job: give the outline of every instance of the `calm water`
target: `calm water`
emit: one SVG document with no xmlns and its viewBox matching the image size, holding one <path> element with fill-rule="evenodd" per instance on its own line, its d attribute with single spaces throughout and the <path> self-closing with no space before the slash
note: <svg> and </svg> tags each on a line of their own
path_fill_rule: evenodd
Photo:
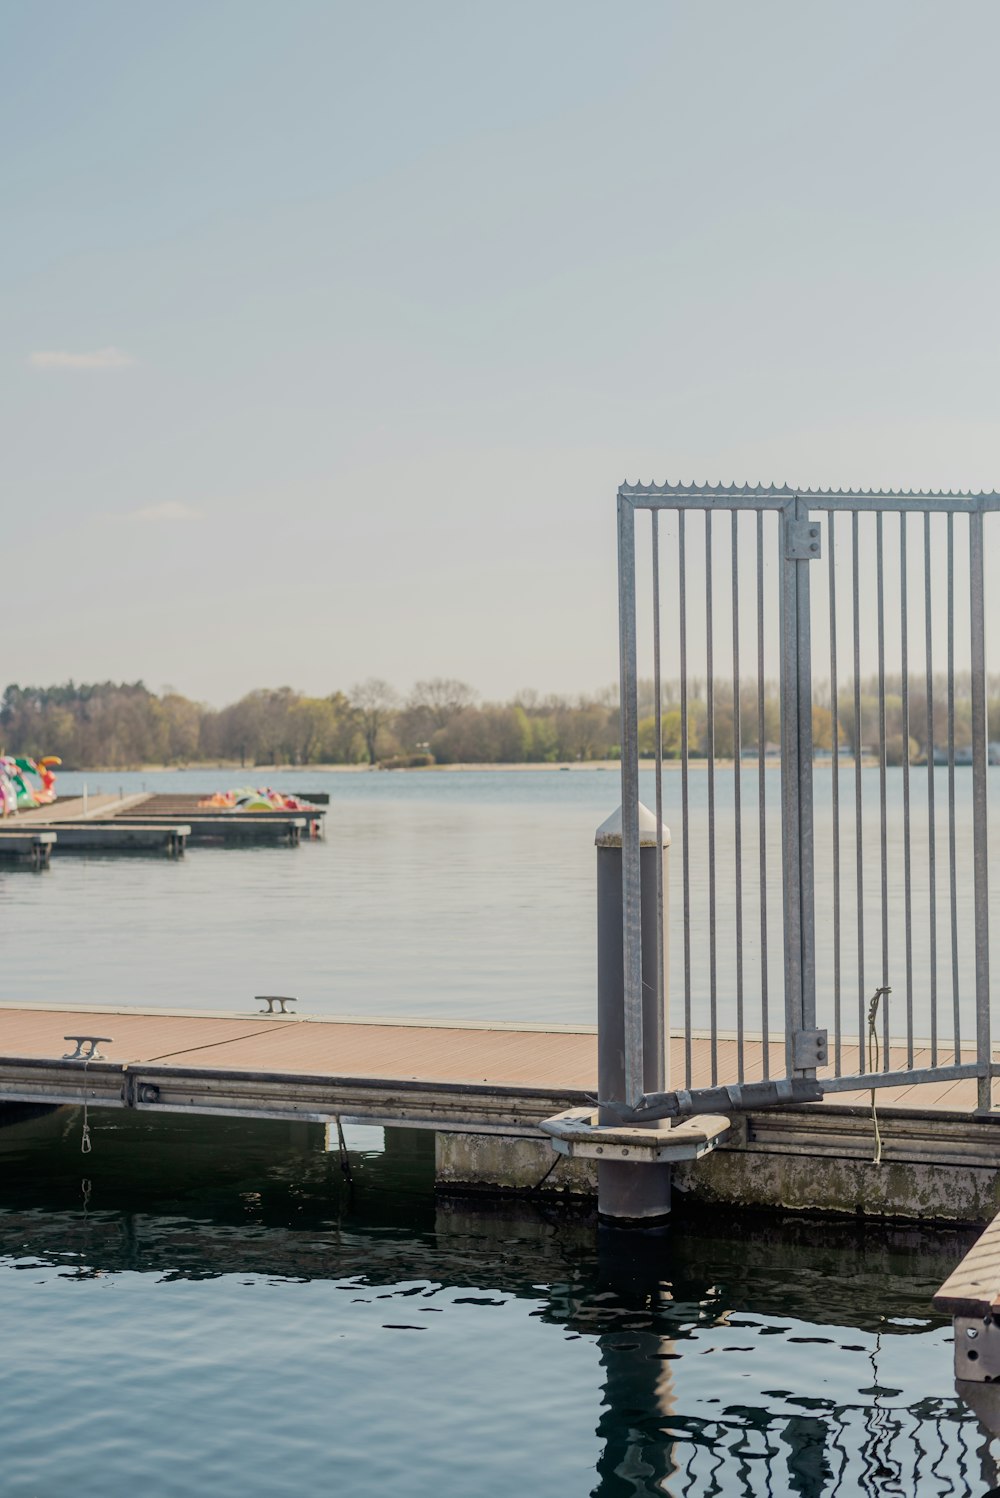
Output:
<svg viewBox="0 0 1000 1498">
<path fill-rule="evenodd" d="M 611 1252 L 591 1221 L 526 1206 L 502 1216 L 434 1200 L 428 1144 L 418 1135 L 354 1132 L 350 1183 L 314 1127 L 97 1115 L 92 1156 L 79 1155 L 80 1117 L 70 1110 L 0 1130 L 0 1314 L 6 1370 L 0 1422 L 4 1498 L 336 1493 L 429 1495 L 838 1494 L 986 1494 L 996 1482 L 991 1450 L 952 1389 L 950 1328 L 929 1312 L 929 1296 L 968 1246 L 968 1237 L 912 1229 L 889 1234 L 776 1219 L 732 1225 L 723 1215 L 677 1217 L 666 1236 Z M 281 776 L 281 782 L 331 790 L 328 840 L 293 850 L 192 850 L 184 860 L 65 858 L 46 875 L 0 872 L 0 998 L 246 1009 L 254 992 L 298 993 L 303 1010 L 593 1021 L 593 831 L 619 800 L 616 774 L 317 775 Z M 692 776 L 691 861 L 696 902 L 706 886 L 704 782 Z M 216 789 L 228 775 L 104 776 L 104 787 Z M 667 819 L 679 833 L 679 776 L 667 778 Z M 959 850 L 967 855 L 967 790 L 961 786 Z M 675 902 L 681 843 L 676 834 L 672 862 Z M 744 818 L 752 853 L 755 813 Z"/>
<path fill-rule="evenodd" d="M 86 1203 L 81 1190 L 78 1117 L 70 1110 L 0 1131 L 0 1305 L 5 1369 L 0 1428 L 4 1498 L 108 1498 L 140 1492 L 152 1498 L 248 1498 L 309 1494 L 582 1498 L 636 1495 L 983 1495 L 995 1485 L 994 1454 L 951 1387 L 950 1328 L 928 1312 L 930 1294 L 970 1242 L 968 1235 L 749 1220 L 735 1227 L 721 1215 L 678 1217 L 667 1234 L 639 1246 L 600 1234 L 591 1222 L 524 1207 L 498 1215 L 433 1200 L 430 1157 L 420 1136 L 389 1132 L 381 1154 L 359 1130 L 348 1182 L 316 1127 L 97 1116 Z"/>
<path fill-rule="evenodd" d="M 288 788 L 330 789 L 329 838 L 298 849 L 196 849 L 175 865 L 159 859 L 64 858 L 44 878 L 0 870 L 0 919 L 9 935 L 0 972 L 0 998 L 245 1009 L 255 992 L 296 993 L 302 1010 L 590 1023 L 594 1018 L 594 829 L 619 804 L 618 772 L 316 773 L 282 774 Z M 841 989 L 845 1037 L 857 1032 L 857 1010 L 882 978 L 878 770 L 863 770 L 861 983 L 858 978 L 857 871 L 853 770 L 841 775 Z M 964 1035 L 973 1034 L 971 770 L 956 771 L 955 967 L 953 975 L 946 770 L 935 776 L 937 1003 L 940 1034 L 951 1035 L 955 977 Z M 929 1034 L 931 987 L 927 772 L 912 772 L 912 981 L 915 1034 Z M 698 769 L 690 774 L 691 1002 L 696 1024 L 708 1024 L 709 942 L 707 777 Z M 748 1030 L 761 1030 L 761 928 L 756 769 L 742 771 L 743 983 Z M 821 1022 L 834 1028 L 833 844 L 829 769 L 816 774 L 818 997 Z M 894 1034 L 904 1034 L 906 988 L 901 770 L 888 772 L 889 999 Z M 781 1029 L 781 911 L 779 771 L 768 768 L 767 902 L 768 1008 L 771 1029 Z M 672 909 L 671 988 L 678 1017 L 684 996 L 681 776 L 672 770 L 664 776 L 664 815 L 675 836 L 669 860 Z M 733 774 L 720 770 L 716 786 L 717 930 L 734 930 L 736 906 Z M 91 789 L 212 791 L 231 782 L 232 771 L 88 777 Z M 720 1027 L 736 1026 L 736 946 L 726 938 L 716 949 Z M 644 776 L 640 794 L 653 806 L 653 776 Z M 72 793 L 85 777 L 66 775 L 59 787 Z M 1000 769 L 990 769 L 991 795 L 1000 787 Z M 993 909 L 1000 912 L 1000 880 L 994 879 Z"/>
</svg>

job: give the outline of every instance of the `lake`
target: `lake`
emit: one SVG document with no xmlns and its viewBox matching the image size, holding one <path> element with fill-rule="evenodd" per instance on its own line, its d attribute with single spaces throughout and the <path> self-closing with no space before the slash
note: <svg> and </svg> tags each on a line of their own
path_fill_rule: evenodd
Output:
<svg viewBox="0 0 1000 1498">
<path fill-rule="evenodd" d="M 995 1451 L 952 1389 L 950 1324 L 930 1311 L 930 1296 L 975 1236 L 917 1227 L 886 1229 L 685 1210 L 665 1233 L 638 1244 L 598 1228 L 588 1216 L 530 1204 L 493 1211 L 435 1197 L 429 1139 L 402 1131 L 350 1130 L 350 1180 L 315 1126 L 93 1114 L 94 1153 L 81 1157 L 78 1112 L 63 1110 L 0 1129 L 0 1313 L 7 1370 L 0 1419 L 5 1498 L 283 1494 L 544 1495 L 985 1494 L 996 1484 Z M 65 857 L 46 874 L 0 872 L 0 999 L 247 1010 L 255 992 L 296 993 L 305 1012 L 594 1022 L 594 829 L 619 802 L 616 773 L 519 771 L 436 774 L 281 774 L 281 786 L 330 790 L 328 839 L 296 849 L 194 849 L 182 860 Z M 212 790 L 258 776 L 205 772 L 87 776 L 90 788 Z M 704 778 L 692 773 L 691 859 L 697 897 L 704 895 Z M 679 775 L 665 776 L 674 902 L 680 864 Z"/>
<path fill-rule="evenodd" d="M 327 840 L 298 849 L 195 849 L 181 862 L 100 857 L 57 858 L 45 878 L 0 871 L 0 917 L 11 934 L 0 976 L 0 1000 L 60 1000 L 245 1010 L 254 993 L 295 993 L 301 1011 L 593 1023 L 595 1016 L 594 831 L 621 799 L 617 771 L 519 771 L 410 773 L 282 772 L 282 787 L 331 791 Z M 878 769 L 863 770 L 863 983 L 858 987 L 853 769 L 841 770 L 842 990 L 846 1033 L 881 975 Z M 707 776 L 697 768 L 690 775 L 692 1006 L 696 1021 L 707 1025 L 709 944 Z M 971 769 L 956 771 L 956 973 L 964 1035 L 974 1034 Z M 757 769 L 742 771 L 744 978 L 748 1030 L 761 1030 Z M 926 772 L 913 767 L 913 1008 L 917 1035 L 930 1033 Z M 816 769 L 817 964 L 820 1023 L 833 1026 L 833 868 L 829 770 Z M 888 868 L 892 1033 L 905 1033 L 901 770 L 888 771 Z M 767 770 L 768 1024 L 782 1029 L 779 771 Z M 947 777 L 936 771 L 938 1017 L 942 1035 L 950 1035 L 953 1003 L 947 870 Z M 179 790 L 201 793 L 243 782 L 238 771 L 61 775 L 60 791 Z M 670 982 L 676 1016 L 683 1007 L 681 775 L 675 770 L 664 775 L 664 817 L 674 834 L 669 863 L 672 927 Z M 736 895 L 732 770 L 717 776 L 717 919 L 719 930 L 734 928 Z M 735 1027 L 735 943 L 723 939 L 717 950 L 719 1026 Z M 640 795 L 653 806 L 653 776 L 642 774 Z M 1000 768 L 989 769 L 991 795 L 1000 785 Z"/>
</svg>

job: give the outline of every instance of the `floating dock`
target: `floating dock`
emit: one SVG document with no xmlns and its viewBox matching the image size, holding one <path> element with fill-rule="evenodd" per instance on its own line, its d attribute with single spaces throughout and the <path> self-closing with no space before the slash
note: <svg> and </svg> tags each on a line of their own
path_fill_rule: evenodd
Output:
<svg viewBox="0 0 1000 1498">
<path fill-rule="evenodd" d="M 0 1005 L 0 1102 L 42 1103 L 292 1120 L 363 1122 L 429 1130 L 435 1134 L 438 1184 L 448 1190 L 593 1195 L 597 1187 L 594 1160 L 557 1158 L 540 1123 L 565 1110 L 593 1102 L 597 1080 L 597 1040 L 593 1029 L 552 1026 L 185 1012 L 181 1011 Z M 984 1224 L 1000 1209 L 1000 1117 L 975 1115 L 976 1081 L 962 1080 L 880 1094 L 881 1164 L 873 1164 L 874 1134 L 869 1093 L 835 1094 L 835 1101 L 739 1115 L 714 1153 L 674 1169 L 674 1190 L 694 1199 L 724 1204 Z M 108 1037 L 93 1060 L 66 1059 L 73 1046 L 64 1037 L 85 1034 Z M 719 1046 L 723 1082 L 736 1082 L 736 1044 L 723 1039 Z M 709 1069 L 709 1043 L 692 1038 L 698 1068 Z M 779 1075 L 783 1046 L 773 1041 L 775 1073 Z"/>
<path fill-rule="evenodd" d="M 286 841 L 296 846 L 302 836 L 322 836 L 327 806 L 313 806 L 306 810 L 282 811 L 230 812 L 201 805 L 202 798 L 196 795 L 150 794 L 114 812 L 114 819 L 119 821 L 139 817 L 144 820 L 181 819 L 192 824 L 192 841 L 242 841 L 251 836 L 261 841 Z M 247 831 L 255 827 L 259 829 L 256 834 Z"/>
<path fill-rule="evenodd" d="M 50 805 L 21 812 L 11 819 L 11 832 L 24 833 L 46 830 L 56 835 L 49 851 L 161 852 L 173 857 L 180 856 L 188 845 L 209 844 L 240 847 L 249 844 L 276 844 L 297 847 L 303 838 L 322 836 L 326 807 L 310 807 L 308 811 L 279 811 L 236 813 L 200 806 L 200 797 L 141 793 L 125 796 L 108 795 L 62 798 Z"/>
</svg>

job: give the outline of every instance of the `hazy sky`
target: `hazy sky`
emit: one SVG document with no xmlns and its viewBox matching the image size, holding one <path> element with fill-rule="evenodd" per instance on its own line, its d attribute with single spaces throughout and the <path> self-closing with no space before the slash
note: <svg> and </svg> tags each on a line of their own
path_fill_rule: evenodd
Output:
<svg viewBox="0 0 1000 1498">
<path fill-rule="evenodd" d="M 1000 10 L 995 1 L 625 0 L 472 0 L 268 1 L 5 0 L 0 44 L 3 337 L 0 371 L 7 520 L 0 535 L 4 597 L 0 682 L 139 677 L 220 704 L 259 684 L 327 691 L 375 673 L 406 689 L 416 677 L 454 674 L 497 696 L 522 687 L 576 692 L 614 679 L 617 665 L 613 494 L 622 478 L 772 480 L 808 484 L 1000 487 L 1000 216 L 996 71 Z"/>
</svg>

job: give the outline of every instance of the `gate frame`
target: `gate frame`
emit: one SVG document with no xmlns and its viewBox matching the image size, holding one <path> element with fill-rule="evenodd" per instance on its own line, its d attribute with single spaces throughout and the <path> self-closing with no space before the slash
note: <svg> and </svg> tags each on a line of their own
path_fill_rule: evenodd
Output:
<svg viewBox="0 0 1000 1498">
<path fill-rule="evenodd" d="M 793 489 L 786 486 L 650 485 L 622 483 L 617 494 L 621 740 L 625 1083 L 627 1107 L 637 1107 L 643 1099 L 642 950 L 638 773 L 638 696 L 635 515 L 639 509 L 651 511 L 653 544 L 657 843 L 663 844 L 660 650 L 658 511 L 779 512 L 781 577 L 782 859 L 784 931 L 784 1003 L 787 1076 L 812 1079 L 826 1060 L 825 1032 L 816 1029 L 812 704 L 809 562 L 820 557 L 820 531 L 810 511 L 969 514 L 969 587 L 972 700 L 976 1062 L 824 1079 L 823 1091 L 844 1091 L 859 1087 L 912 1085 L 919 1081 L 978 1077 L 978 1112 L 991 1110 L 991 1078 L 1000 1075 L 1000 1066 L 992 1059 L 990 1013 L 987 811 L 987 737 L 984 610 L 983 514 L 1000 511 L 1000 493 L 954 493 Z M 662 890 L 658 899 L 658 1008 L 663 1011 L 665 977 Z"/>
</svg>

